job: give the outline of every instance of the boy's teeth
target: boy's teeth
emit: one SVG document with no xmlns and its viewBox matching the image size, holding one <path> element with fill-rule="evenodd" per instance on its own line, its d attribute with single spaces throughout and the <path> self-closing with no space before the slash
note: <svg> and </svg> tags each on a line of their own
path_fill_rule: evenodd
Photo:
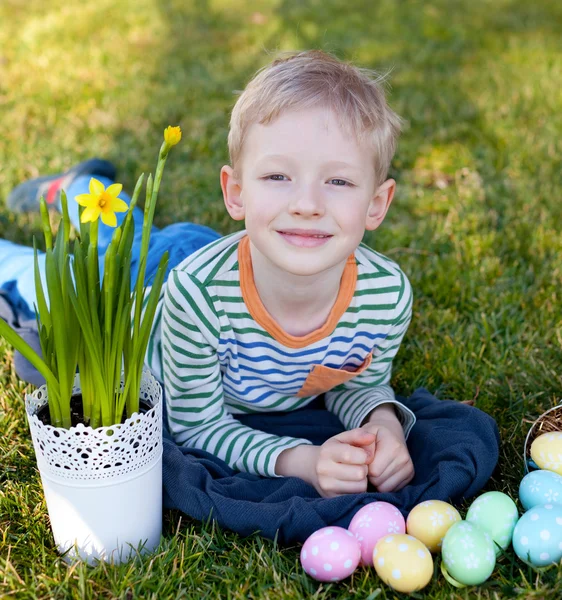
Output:
<svg viewBox="0 0 562 600">
<path fill-rule="evenodd" d="M 325 238 L 329 236 L 321 234 L 304 234 L 292 233 L 292 232 L 287 234 L 292 235 L 298 235 L 306 237 Z M 288 232 L 284 232 L 282 233 L 286 233 Z"/>
</svg>

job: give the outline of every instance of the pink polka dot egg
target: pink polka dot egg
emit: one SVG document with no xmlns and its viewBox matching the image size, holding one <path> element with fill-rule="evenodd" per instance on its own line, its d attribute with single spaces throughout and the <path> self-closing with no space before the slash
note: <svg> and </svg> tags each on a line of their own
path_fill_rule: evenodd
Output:
<svg viewBox="0 0 562 600">
<path fill-rule="evenodd" d="M 389 534 L 404 534 L 406 526 L 404 518 L 400 512 L 396 507 L 389 503 L 381 501 L 377 501 L 368 504 L 361 508 L 354 516 L 348 528 L 349 531 L 354 534 L 360 544 L 361 552 L 361 564 L 368 566 L 373 566 L 373 551 L 379 539 Z"/>
<path fill-rule="evenodd" d="M 300 561 L 305 572 L 318 581 L 326 582 L 343 580 L 352 574 L 359 564 L 361 553 L 359 543 L 353 534 L 341 527 L 332 526 L 321 528 L 308 537 L 302 547 L 300 555 Z"/>
</svg>

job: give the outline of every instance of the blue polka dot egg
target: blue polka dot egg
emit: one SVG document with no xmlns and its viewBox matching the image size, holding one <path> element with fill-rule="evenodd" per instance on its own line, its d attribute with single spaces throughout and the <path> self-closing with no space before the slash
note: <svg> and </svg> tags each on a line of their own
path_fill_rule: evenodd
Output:
<svg viewBox="0 0 562 600">
<path fill-rule="evenodd" d="M 520 484 L 519 491 L 519 496 L 521 503 L 526 511 L 538 505 L 551 504 L 562 504 L 562 476 L 550 471 L 544 470 L 537 470 L 529 473 L 524 477 Z"/>
<path fill-rule="evenodd" d="M 521 560 L 536 567 L 540 567 L 559 562 L 562 557 L 562 505 L 547 504 L 533 507 L 520 518 L 515 527 L 512 541 L 515 552 Z"/>
</svg>

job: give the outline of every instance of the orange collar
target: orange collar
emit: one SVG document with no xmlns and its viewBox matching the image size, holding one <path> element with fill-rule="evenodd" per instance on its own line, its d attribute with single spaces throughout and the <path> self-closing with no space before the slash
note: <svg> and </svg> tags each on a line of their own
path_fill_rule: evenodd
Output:
<svg viewBox="0 0 562 600">
<path fill-rule="evenodd" d="M 238 249 L 238 256 L 241 292 L 247 307 L 254 320 L 260 325 L 277 341 L 287 347 L 296 348 L 302 348 L 323 339 L 333 332 L 337 324 L 349 306 L 355 292 L 357 277 L 357 269 L 356 260 L 353 254 L 348 257 L 342 276 L 337 298 L 324 325 L 304 336 L 295 336 L 285 332 L 266 310 L 259 296 L 255 283 L 251 259 L 249 239 L 247 235 L 241 239 Z"/>
</svg>

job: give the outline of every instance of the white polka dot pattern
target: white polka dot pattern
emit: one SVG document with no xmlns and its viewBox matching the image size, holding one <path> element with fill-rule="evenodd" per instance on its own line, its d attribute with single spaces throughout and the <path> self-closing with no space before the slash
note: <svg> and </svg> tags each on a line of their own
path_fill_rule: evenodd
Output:
<svg viewBox="0 0 562 600">
<path fill-rule="evenodd" d="M 450 576 L 464 585 L 479 585 L 488 579 L 492 573 L 496 562 L 495 548 L 491 536 L 481 529 L 463 521 L 454 524 L 448 531 L 444 538 L 442 546 L 443 565 Z"/>
<path fill-rule="evenodd" d="M 327 527 L 314 532 L 305 542 L 301 550 L 300 560 L 305 572 L 319 581 L 339 581 L 351 575 L 358 565 L 361 556 L 359 543 L 354 535 L 349 535 L 348 531 L 340 527 Z"/>
<path fill-rule="evenodd" d="M 529 472 L 522 480 L 519 487 L 519 497 L 522 505 L 525 510 L 529 510 L 535 507 L 548 503 L 552 505 L 557 504 L 562 504 L 562 477 L 554 472 L 545 470 L 537 470 Z"/>
<path fill-rule="evenodd" d="M 489 535 L 494 543 L 494 547 L 497 555 L 500 555 L 502 549 L 506 549 L 511 541 L 514 528 L 519 516 L 516 504 L 507 494 L 497 491 L 491 491 L 483 494 L 476 499 L 470 506 L 466 516 L 466 521 L 473 523 Z"/>
<path fill-rule="evenodd" d="M 442 540 L 449 528 L 456 522 L 461 520 L 460 514 L 453 506 L 446 502 L 438 500 L 429 500 L 421 503 L 415 506 L 410 512 L 407 519 L 406 526 L 407 532 L 412 534 L 415 538 L 420 540 L 431 552 L 435 553 L 439 552 Z"/>
<path fill-rule="evenodd" d="M 560 562 L 562 558 L 562 505 L 537 505 L 522 516 L 515 527 L 513 535 L 513 547 L 518 557 L 523 561 L 536 567 L 541 567 Z"/>
<path fill-rule="evenodd" d="M 422 589 L 431 579 L 433 572 L 433 562 L 431 554 L 425 546 L 418 540 L 409 535 L 400 534 L 386 536 L 378 541 L 375 549 L 377 555 L 374 565 L 377 573 L 383 581 L 397 591 L 408 593 Z"/>
<path fill-rule="evenodd" d="M 368 566 L 373 566 L 373 551 L 379 539 L 388 534 L 405 534 L 405 522 L 400 512 L 391 504 L 386 502 L 378 501 L 367 504 L 362 507 L 354 516 L 349 526 L 349 530 L 354 534 L 360 543 L 361 551 L 361 564 Z"/>
<path fill-rule="evenodd" d="M 531 445 L 530 453 L 533 460 L 541 469 L 553 471 L 562 476 L 562 432 L 549 432 L 536 437 Z"/>
</svg>

